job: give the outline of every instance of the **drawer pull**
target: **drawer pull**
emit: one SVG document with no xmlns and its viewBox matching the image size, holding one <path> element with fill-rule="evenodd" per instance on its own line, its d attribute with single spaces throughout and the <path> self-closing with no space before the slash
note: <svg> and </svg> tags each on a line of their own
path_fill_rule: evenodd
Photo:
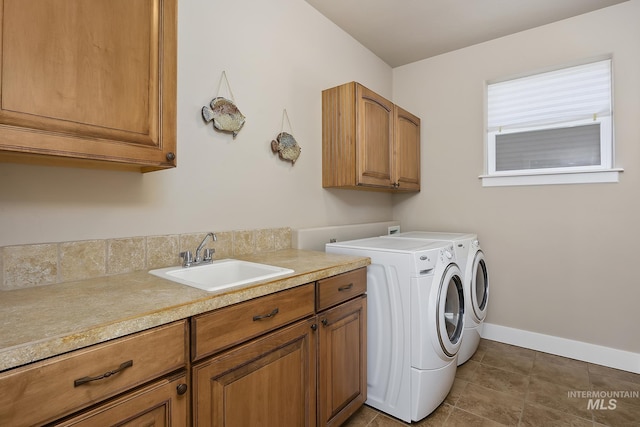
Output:
<svg viewBox="0 0 640 427">
<path fill-rule="evenodd" d="M 349 283 L 348 285 L 342 286 L 338 288 L 338 292 L 339 290 L 340 292 L 349 290 L 353 287 L 353 283 Z"/>
<path fill-rule="evenodd" d="M 74 387 L 77 387 L 86 383 L 107 378 L 122 371 L 127 368 L 133 366 L 133 360 L 128 361 L 124 362 L 116 369 L 95 377 L 85 377 L 78 379 L 74 381 Z"/>
<path fill-rule="evenodd" d="M 253 317 L 253 321 L 256 321 L 273 317 L 280 311 L 278 310 L 280 309 L 276 308 L 274 310 L 267 314 L 261 315 L 257 315 Z"/>
</svg>

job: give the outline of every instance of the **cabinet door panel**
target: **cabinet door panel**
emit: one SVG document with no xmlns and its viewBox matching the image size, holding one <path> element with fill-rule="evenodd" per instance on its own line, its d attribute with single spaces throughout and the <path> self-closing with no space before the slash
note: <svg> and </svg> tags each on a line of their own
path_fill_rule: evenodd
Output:
<svg viewBox="0 0 640 427">
<path fill-rule="evenodd" d="M 365 87 L 357 85 L 358 117 L 358 134 L 356 141 L 358 153 L 358 176 L 360 185 L 373 185 L 389 187 L 391 183 L 391 168 L 393 129 L 393 104 Z"/>
<path fill-rule="evenodd" d="M 175 153 L 176 0 L 0 0 L 1 54 L 0 77 L 0 150 L 4 150 L 3 159 L 22 153 L 167 167 L 176 165 L 166 157 L 169 152 Z"/>
<path fill-rule="evenodd" d="M 316 414 L 316 374 L 315 335 L 311 328 L 314 318 L 293 325 L 230 350 L 216 357 L 200 363 L 193 368 L 194 402 L 194 426 L 238 426 L 285 427 L 314 426 Z"/>
<path fill-rule="evenodd" d="M 366 373 L 366 299 L 364 295 L 318 315 L 320 321 L 319 334 L 319 387 L 318 406 L 320 426 L 339 426 L 365 402 L 367 394 Z"/>
<path fill-rule="evenodd" d="M 152 3 L 148 1 L 115 0 L 101 1 L 92 0 L 91 8 L 83 6 L 84 0 L 38 0 L 5 0 L 3 68 L 2 108 L 8 116 L 10 111 L 15 121 L 34 128 L 63 130 L 84 123 L 98 135 L 103 133 L 102 129 L 120 130 L 133 135 L 152 133 L 147 144 L 157 139 L 157 128 L 150 122 L 159 106 L 149 97 L 157 93 L 158 82 L 151 77 L 157 73 L 157 61 L 153 61 L 151 43 Z"/>
<path fill-rule="evenodd" d="M 414 115 L 395 105 L 395 153 L 394 174 L 399 190 L 420 190 L 420 119 Z"/>
</svg>

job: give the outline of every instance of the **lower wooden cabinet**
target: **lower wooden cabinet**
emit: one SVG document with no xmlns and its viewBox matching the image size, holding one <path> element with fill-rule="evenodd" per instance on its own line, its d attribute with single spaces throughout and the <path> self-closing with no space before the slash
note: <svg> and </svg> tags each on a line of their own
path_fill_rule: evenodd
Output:
<svg viewBox="0 0 640 427">
<path fill-rule="evenodd" d="M 365 402 L 367 395 L 366 370 L 366 298 L 362 296 L 328 310 L 318 315 L 319 322 L 318 331 L 319 335 L 318 370 L 318 410 L 319 426 L 339 426 Z"/>
<path fill-rule="evenodd" d="M 233 330 L 235 346 L 231 348 L 220 346 L 212 333 L 217 330 L 220 336 L 229 335 L 224 331 L 232 326 L 220 329 L 214 312 L 193 318 L 191 323 L 200 325 L 192 335 L 192 348 L 199 349 L 191 355 L 195 362 L 192 369 L 193 411 L 193 425 L 200 427 L 260 427 L 340 426 L 366 401 L 366 267 L 309 284 L 238 304 L 224 309 L 237 314 Z M 255 316 L 256 312 L 266 311 L 271 313 L 267 321 L 277 323 L 280 315 L 284 319 L 293 316 L 290 306 L 299 307 L 299 311 L 308 313 L 304 320 L 289 321 L 277 329 L 255 338 L 256 322 L 264 321 L 264 316 Z M 309 311 L 309 301 L 315 302 L 315 311 Z M 204 359 L 198 358 L 216 351 L 214 355 Z"/>
<path fill-rule="evenodd" d="M 316 426 L 316 341 L 314 332 L 315 318 L 310 318 L 250 342 L 193 366 L 193 392 L 194 412 L 193 417 L 195 426 L 236 427 L 285 427 Z"/>
<path fill-rule="evenodd" d="M 366 401 L 366 298 L 361 296 L 326 311 L 310 319 L 302 321 L 259 339 L 255 340 L 193 366 L 194 425 L 201 427 L 259 426 L 263 427 L 340 426 Z"/>
<path fill-rule="evenodd" d="M 160 380 L 134 392 L 130 392 L 119 398 L 67 420 L 53 424 L 57 426 L 91 427 L 100 426 L 126 426 L 185 427 L 189 425 L 188 415 L 189 405 L 189 397 L 186 371 L 176 377 Z"/>
<path fill-rule="evenodd" d="M 88 427 L 99 426 L 297 427 L 339 426 L 366 401 L 366 267 L 355 270 L 175 322 L 0 373 L 0 421 L 0 426 L 22 427 L 47 425 Z"/>
</svg>

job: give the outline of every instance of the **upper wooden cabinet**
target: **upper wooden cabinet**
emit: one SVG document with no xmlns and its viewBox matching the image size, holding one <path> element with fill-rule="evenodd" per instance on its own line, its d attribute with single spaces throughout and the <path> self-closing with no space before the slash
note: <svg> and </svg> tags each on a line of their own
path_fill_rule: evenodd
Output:
<svg viewBox="0 0 640 427">
<path fill-rule="evenodd" d="M 143 172 L 175 167 L 176 137 L 176 100 L 177 0 L 0 0 L 1 14 L 0 73 L 0 161 L 12 161 L 139 170 Z"/>
<path fill-rule="evenodd" d="M 357 189 L 389 191 L 420 191 L 420 119 L 358 83 L 352 82 L 322 91 L 323 140 L 323 187 L 339 187 Z"/>
</svg>

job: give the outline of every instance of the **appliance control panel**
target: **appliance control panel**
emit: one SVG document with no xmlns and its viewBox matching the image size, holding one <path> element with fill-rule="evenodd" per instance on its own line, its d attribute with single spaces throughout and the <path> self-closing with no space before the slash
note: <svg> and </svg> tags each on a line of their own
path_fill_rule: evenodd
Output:
<svg viewBox="0 0 640 427">
<path fill-rule="evenodd" d="M 455 262 L 455 254 L 454 250 L 453 245 L 451 245 L 447 247 L 441 249 L 439 256 L 440 256 L 440 261 L 446 264 L 448 264 L 451 262 Z"/>
<path fill-rule="evenodd" d="M 420 274 L 425 274 L 431 272 L 435 267 L 438 260 L 439 250 L 426 250 L 424 251 L 418 251 L 414 253 L 414 263 L 416 272 Z"/>
</svg>

